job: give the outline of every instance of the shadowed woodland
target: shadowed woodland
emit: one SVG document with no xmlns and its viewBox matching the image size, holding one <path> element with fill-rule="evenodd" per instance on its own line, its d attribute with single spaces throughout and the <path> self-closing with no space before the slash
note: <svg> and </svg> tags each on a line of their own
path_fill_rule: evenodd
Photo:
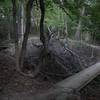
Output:
<svg viewBox="0 0 100 100">
<path fill-rule="evenodd" d="M 0 0 L 0 100 L 100 100 L 100 0 Z"/>
</svg>

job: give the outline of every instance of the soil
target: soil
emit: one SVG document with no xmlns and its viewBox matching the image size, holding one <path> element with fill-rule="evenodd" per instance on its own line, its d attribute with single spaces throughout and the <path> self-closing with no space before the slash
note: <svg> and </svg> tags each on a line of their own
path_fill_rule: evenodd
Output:
<svg viewBox="0 0 100 100">
<path fill-rule="evenodd" d="M 14 58 L 8 55 L 8 54 L 6 55 L 5 53 L 1 52 L 0 55 L 0 100 L 33 100 L 33 96 L 34 94 L 46 92 L 50 87 L 52 87 L 55 82 L 54 83 L 54 79 L 50 78 L 49 81 L 47 78 L 46 80 L 44 75 L 43 77 L 42 75 L 34 79 L 20 75 L 15 69 L 15 63 Z M 80 91 L 81 99 L 84 100 L 100 100 L 100 79 L 99 81 L 100 76 L 97 77 L 97 78 L 90 83 L 83 89 Z M 99 53 L 98 51 L 94 51 L 94 55 L 95 56 L 91 57 L 91 50 L 89 47 L 88 49 L 84 47 L 85 48 L 77 47 L 73 46 L 73 51 L 77 53 L 79 56 L 83 66 L 86 66 L 83 68 L 85 68 L 99 61 L 100 57 L 98 54 Z"/>
<path fill-rule="evenodd" d="M 86 68 L 98 62 L 100 62 L 100 51 L 95 49 L 93 49 L 89 47 L 81 46 L 77 46 L 73 45 L 72 47 L 74 52 L 75 52 L 79 55 L 81 62 L 84 67 L 85 68 Z M 80 91 L 81 99 L 82 100 L 100 100 L 100 75 L 97 77 L 91 82 Z M 93 55 L 92 53 L 93 51 Z"/>
<path fill-rule="evenodd" d="M 33 94 L 39 93 L 43 92 L 42 93 L 52 86 L 52 83 L 48 81 L 39 81 L 42 79 L 34 79 L 27 77 L 25 77 L 19 74 L 15 69 L 15 65 L 14 61 L 11 60 L 9 56 L 4 56 L 6 55 L 2 53 L 1 55 L 0 53 L 0 100 L 33 100 L 32 98 Z"/>
</svg>

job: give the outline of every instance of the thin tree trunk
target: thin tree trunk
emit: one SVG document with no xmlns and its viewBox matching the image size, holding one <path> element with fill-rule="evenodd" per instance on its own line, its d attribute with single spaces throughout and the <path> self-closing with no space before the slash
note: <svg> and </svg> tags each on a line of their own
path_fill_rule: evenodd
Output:
<svg viewBox="0 0 100 100">
<path fill-rule="evenodd" d="M 80 18 L 78 24 L 77 28 L 76 29 L 75 35 L 75 39 L 78 39 L 78 41 L 81 37 L 81 32 L 82 22 L 82 18 Z M 85 7 L 83 7 L 80 13 L 81 17 L 84 15 L 85 11 Z"/>
<path fill-rule="evenodd" d="M 80 19 L 77 27 L 77 29 L 75 35 L 75 39 L 78 39 L 79 41 L 80 37 L 81 24 L 82 23 Z"/>
<path fill-rule="evenodd" d="M 57 37 L 56 35 L 57 39 L 59 39 L 61 34 L 59 30 L 59 26 L 57 26 Z M 61 19 L 60 18 L 61 13 L 59 11 L 59 7 L 57 7 L 57 12 L 58 10 L 57 17 L 58 15 L 57 20 Z M 56 25 L 55 28 L 56 30 Z"/>
<path fill-rule="evenodd" d="M 95 34 L 94 32 L 93 40 L 92 41 L 94 45 L 96 41 Z M 92 48 L 91 57 L 92 59 L 94 56 L 94 48 Z"/>
<path fill-rule="evenodd" d="M 27 44 L 28 36 L 30 32 L 31 22 L 31 13 L 33 2 L 35 0 L 28 0 L 28 2 L 26 6 L 26 26 L 25 30 L 24 37 L 21 50 L 19 62 L 20 68 L 23 68 L 24 59 L 26 52 L 26 48 Z"/>
<path fill-rule="evenodd" d="M 24 7 L 23 0 L 20 1 L 21 5 L 20 3 L 21 7 L 21 41 L 20 39 L 21 43 L 23 41 L 24 29 Z"/>
<path fill-rule="evenodd" d="M 13 12 L 13 30 L 15 43 L 15 53 L 16 61 L 16 65 L 18 68 L 19 56 L 19 52 L 18 54 L 19 49 L 18 38 L 17 26 L 17 22 L 16 18 L 17 14 L 17 9 L 16 0 L 12 0 L 13 10 L 12 8 Z"/>
<path fill-rule="evenodd" d="M 10 25 L 9 27 L 8 38 L 8 40 L 11 40 L 11 27 Z M 11 17 L 9 17 L 9 24 L 11 25 Z"/>
<path fill-rule="evenodd" d="M 64 19 L 65 31 L 64 30 L 65 34 L 65 37 L 67 40 L 68 36 L 68 26 L 67 21 L 67 17 L 64 13 Z"/>
<path fill-rule="evenodd" d="M 24 4 L 23 0 L 20 0 L 19 6 L 18 17 L 18 28 L 19 38 L 20 46 L 22 44 L 24 32 L 24 6 L 23 2 Z"/>
<path fill-rule="evenodd" d="M 44 0 L 39 0 L 41 13 L 40 26 L 40 39 L 43 44 L 44 48 L 46 48 L 46 37 L 44 33 L 44 22 L 43 24 L 44 20 L 45 12 Z"/>
</svg>

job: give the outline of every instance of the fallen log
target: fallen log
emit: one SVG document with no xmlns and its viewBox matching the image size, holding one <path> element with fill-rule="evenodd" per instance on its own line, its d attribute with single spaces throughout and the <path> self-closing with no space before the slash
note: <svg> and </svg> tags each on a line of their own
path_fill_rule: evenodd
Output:
<svg viewBox="0 0 100 100">
<path fill-rule="evenodd" d="M 66 99 L 69 95 L 70 94 L 74 92 L 74 91 L 78 91 L 88 84 L 90 82 L 100 74 L 100 63 L 95 63 L 97 64 L 90 66 L 92 67 L 87 68 L 80 72 L 62 81 L 57 83 L 58 84 L 55 84 L 53 88 L 52 88 L 47 91 L 45 92 L 47 93 L 39 94 L 35 95 L 33 98 L 33 100 L 68 100 Z"/>
<path fill-rule="evenodd" d="M 87 43 L 83 41 L 71 40 L 73 39 L 68 38 L 69 45 L 70 44 L 81 44 L 85 46 L 90 47 L 95 49 L 100 50 L 100 46 L 95 45 Z"/>
</svg>

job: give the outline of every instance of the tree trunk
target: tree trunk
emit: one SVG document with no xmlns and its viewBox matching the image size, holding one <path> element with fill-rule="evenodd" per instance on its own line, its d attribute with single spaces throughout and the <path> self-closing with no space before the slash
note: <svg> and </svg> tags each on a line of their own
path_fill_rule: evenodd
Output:
<svg viewBox="0 0 100 100">
<path fill-rule="evenodd" d="M 76 27 L 75 39 L 78 39 L 78 41 L 81 37 L 81 30 L 82 22 L 82 18 L 81 19 L 80 17 L 78 24 L 77 29 Z M 83 7 L 80 13 L 80 15 L 81 17 L 84 15 L 85 11 L 85 7 Z"/>
<path fill-rule="evenodd" d="M 16 18 L 17 14 L 17 9 L 16 0 L 12 0 L 13 10 L 12 8 L 13 12 L 13 30 L 15 43 L 15 50 L 16 64 L 17 68 L 18 66 L 19 62 L 18 64 L 19 60 L 19 51 L 18 53 L 19 49 L 18 38 L 17 26 L 17 22 Z"/>
<path fill-rule="evenodd" d="M 68 26 L 67 21 L 67 17 L 64 13 L 64 19 L 65 31 L 64 29 L 65 35 L 66 40 L 68 37 Z"/>
<path fill-rule="evenodd" d="M 44 48 L 46 48 L 46 37 L 44 33 L 44 22 L 43 24 L 44 20 L 45 12 L 44 0 L 39 0 L 41 13 L 40 26 L 40 39 L 43 44 Z"/>
<path fill-rule="evenodd" d="M 20 0 L 19 6 L 18 17 L 18 30 L 19 40 L 20 46 L 22 44 L 24 32 L 24 25 L 25 27 L 24 22 L 24 6 L 23 2 L 24 4 L 23 0 Z"/>
<path fill-rule="evenodd" d="M 24 59 L 26 51 L 27 42 L 29 33 L 30 33 L 31 21 L 31 13 L 33 2 L 35 0 L 28 0 L 28 2 L 26 6 L 26 26 L 25 30 L 24 37 L 21 50 L 20 55 L 19 59 L 20 57 L 19 62 L 20 68 L 23 68 Z"/>
</svg>

